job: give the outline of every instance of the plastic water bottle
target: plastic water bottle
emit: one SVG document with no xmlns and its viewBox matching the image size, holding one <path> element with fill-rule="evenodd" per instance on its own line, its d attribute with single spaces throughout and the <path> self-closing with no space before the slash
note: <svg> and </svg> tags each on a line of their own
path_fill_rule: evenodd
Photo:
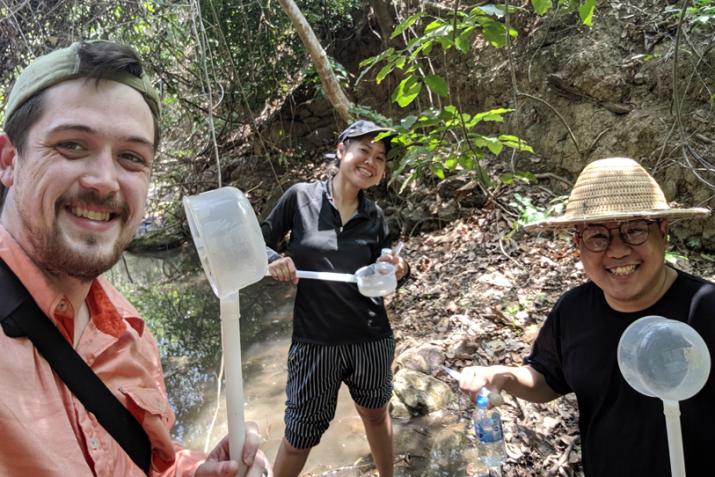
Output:
<svg viewBox="0 0 715 477">
<path fill-rule="evenodd" d="M 489 390 L 485 387 L 480 390 L 476 400 L 476 407 L 473 416 L 475 431 L 477 438 L 477 447 L 480 460 L 488 467 L 499 467 L 506 460 L 506 455 L 502 425 L 500 413 L 494 408 L 488 410 L 489 402 Z"/>
</svg>

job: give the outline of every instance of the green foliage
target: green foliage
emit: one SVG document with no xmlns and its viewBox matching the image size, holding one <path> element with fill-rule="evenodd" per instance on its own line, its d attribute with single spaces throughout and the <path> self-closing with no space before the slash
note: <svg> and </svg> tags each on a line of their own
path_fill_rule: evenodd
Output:
<svg viewBox="0 0 715 477">
<path fill-rule="evenodd" d="M 500 108 L 473 115 L 461 112 L 455 105 L 449 105 L 442 108 L 430 108 L 417 115 L 410 115 L 402 119 L 398 125 L 394 126 L 398 134 L 393 140 L 393 144 L 397 145 L 401 155 L 400 160 L 393 174 L 393 178 L 409 169 L 408 179 L 402 185 L 402 190 L 413 180 L 428 170 L 442 180 L 446 177 L 445 172 L 460 168 L 477 171 L 482 183 L 489 184 L 490 180 L 488 174 L 479 167 L 479 160 L 483 158 L 485 149 L 495 155 L 499 154 L 505 146 L 533 152 L 526 143 L 512 140 L 513 136 L 487 136 L 474 131 L 475 127 L 482 122 L 502 122 L 504 114 L 511 110 Z M 458 133 L 463 140 L 457 141 L 451 140 L 453 132 Z"/>
<path fill-rule="evenodd" d="M 553 7 L 552 0 L 531 0 L 532 7 L 533 7 L 535 12 L 539 15 L 544 15 Z"/>
<path fill-rule="evenodd" d="M 688 257 L 674 250 L 667 250 L 665 253 L 665 261 L 671 265 L 678 266 L 678 262 L 688 262 Z"/>
<path fill-rule="evenodd" d="M 592 27 L 592 21 L 597 2 L 596 0 L 585 0 L 581 1 L 573 0 L 557 0 L 557 6 L 567 12 L 574 11 L 578 11 L 581 22 L 588 27 Z M 534 10 L 538 15 L 544 15 L 554 8 L 553 0 L 531 0 L 531 3 Z"/>
<path fill-rule="evenodd" d="M 715 24 L 715 0 L 694 0 L 693 4 L 686 9 L 686 19 L 694 28 L 707 29 L 712 29 Z M 677 5 L 670 5 L 665 8 L 665 12 L 676 15 L 680 15 L 682 10 Z"/>
<path fill-rule="evenodd" d="M 518 193 L 514 193 L 512 201 L 508 204 L 518 212 L 518 217 L 515 225 L 523 225 L 547 219 L 552 216 L 557 216 L 562 214 L 569 196 L 558 196 L 549 201 L 546 207 L 541 207 L 534 205 L 529 197 L 525 197 Z"/>
<path fill-rule="evenodd" d="M 491 178 L 480 164 L 487 154 L 498 156 L 505 148 L 532 153 L 532 149 L 525 141 L 511 134 L 483 134 L 478 131 L 481 122 L 502 122 L 509 109 L 497 108 L 477 114 L 461 110 L 459 98 L 453 98 L 450 90 L 449 71 L 438 70 L 437 66 L 450 50 L 465 55 L 469 54 L 472 45 L 480 41 L 496 48 L 505 48 L 519 33 L 506 25 L 507 7 L 509 15 L 524 14 L 523 8 L 501 4 L 483 4 L 453 11 L 444 17 L 433 16 L 424 12 L 417 12 L 407 17 L 394 28 L 390 38 L 402 40 L 404 47 L 393 46 L 359 63 L 362 70 L 358 81 L 374 68 L 379 67 L 375 75 L 376 84 L 381 84 L 389 75 L 395 75 L 398 80 L 390 99 L 400 107 L 409 111 L 394 127 L 398 133 L 392 143 L 400 146 L 392 153 L 398 160 L 393 172 L 393 181 L 399 174 L 406 174 L 407 178 L 402 184 L 402 189 L 419 176 L 428 172 L 443 180 L 449 171 L 460 169 L 474 170 L 485 185 L 490 185 Z M 578 12 L 581 23 L 591 26 L 597 0 L 530 0 L 536 14 L 544 15 L 554 8 L 554 2 L 561 11 Z M 500 177 L 506 183 L 530 180 L 529 173 L 513 172 Z"/>
<path fill-rule="evenodd" d="M 448 84 L 444 77 L 436 74 L 425 74 L 427 63 L 436 45 L 445 51 L 454 48 L 463 53 L 468 53 L 474 35 L 479 33 L 495 47 L 500 48 L 506 45 L 506 35 L 514 37 L 518 34 L 513 28 L 508 31 L 505 26 L 499 19 L 504 13 L 502 8 L 490 4 L 472 8 L 467 12 L 456 11 L 453 18 L 432 18 L 422 12 L 411 15 L 400 23 L 391 34 L 391 38 L 395 38 L 414 28 L 424 19 L 432 20 L 423 28 L 423 33 L 408 41 L 405 48 L 398 50 L 390 48 L 376 56 L 363 60 L 359 66 L 366 68 L 361 77 L 373 66 L 383 62 L 385 63 L 376 75 L 376 81 L 379 85 L 387 75 L 398 69 L 405 74 L 393 94 L 391 99 L 401 107 L 407 107 L 416 99 L 425 84 L 429 91 L 443 97 L 448 96 Z"/>
<path fill-rule="evenodd" d="M 481 168 L 480 162 L 486 154 L 498 155 L 506 148 L 529 152 L 534 152 L 525 141 L 508 134 L 488 135 L 478 132 L 479 124 L 486 122 L 502 122 L 509 109 L 497 108 L 476 114 L 464 111 L 451 96 L 448 73 L 434 70 L 432 58 L 452 49 L 462 55 L 468 53 L 477 34 L 494 47 L 501 48 L 507 45 L 507 37 L 517 37 L 517 31 L 503 24 L 504 6 L 483 5 L 456 12 L 448 18 L 433 17 L 423 12 L 413 14 L 396 26 L 390 38 L 404 37 L 405 47 L 400 49 L 392 47 L 375 56 L 361 61 L 362 77 L 374 67 L 381 65 L 374 79 L 379 85 L 389 75 L 399 72 L 400 80 L 392 92 L 391 99 L 401 108 L 418 109 L 402 118 L 394 127 L 398 134 L 392 141 L 397 147 L 392 155 L 399 158 L 393 172 L 393 179 L 404 172 L 408 179 L 402 183 L 402 189 L 419 176 L 429 172 L 442 180 L 449 171 L 460 169 L 475 170 L 483 183 L 489 184 L 491 180 L 488 173 Z M 414 108 L 421 103 L 421 97 L 431 103 L 423 108 Z M 420 28 L 422 33 L 413 33 Z"/>
</svg>

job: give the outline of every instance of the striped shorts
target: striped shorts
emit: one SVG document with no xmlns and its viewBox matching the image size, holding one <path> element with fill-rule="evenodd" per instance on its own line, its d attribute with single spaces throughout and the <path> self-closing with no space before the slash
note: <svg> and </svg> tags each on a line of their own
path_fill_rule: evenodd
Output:
<svg viewBox="0 0 715 477">
<path fill-rule="evenodd" d="M 335 414 L 339 389 L 342 381 L 348 386 L 353 401 L 360 406 L 367 408 L 381 408 L 389 402 L 392 391 L 392 379 L 391 364 L 394 358 L 395 344 L 393 336 L 379 340 L 363 343 L 340 345 L 322 345 L 292 341 L 288 355 L 288 380 L 286 390 L 287 397 L 285 416 L 285 437 L 294 448 L 305 449 L 317 445 Z"/>
</svg>

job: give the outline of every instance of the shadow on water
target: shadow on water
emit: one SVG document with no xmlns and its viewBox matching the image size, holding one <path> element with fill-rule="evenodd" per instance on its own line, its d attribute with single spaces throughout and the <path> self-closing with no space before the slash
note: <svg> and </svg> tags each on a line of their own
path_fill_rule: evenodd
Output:
<svg viewBox="0 0 715 477">
<path fill-rule="evenodd" d="M 159 345 L 170 402 L 178 418 L 171 434 L 188 448 L 203 449 L 208 439 L 210 449 L 227 431 L 224 399 L 217 399 L 217 386 L 221 356 L 219 304 L 206 279 L 193 248 L 186 247 L 180 250 L 151 256 L 126 255 L 106 276 L 128 297 L 143 316 Z M 295 287 L 265 279 L 240 292 L 242 358 L 247 419 L 257 422 L 265 441 L 262 447 L 270 459 L 274 458 L 282 437 L 286 374 L 286 358 L 290 340 L 292 310 Z M 396 455 L 395 475 L 400 476 L 463 476 L 488 475 L 483 468 L 477 468 L 471 432 L 459 418 L 460 412 L 445 412 L 394 423 Z M 362 424 L 354 408 L 347 389 L 343 386 L 340 391 L 336 415 L 320 444 L 312 451 L 305 468 L 306 474 L 342 477 L 368 475 L 372 465 Z"/>
</svg>

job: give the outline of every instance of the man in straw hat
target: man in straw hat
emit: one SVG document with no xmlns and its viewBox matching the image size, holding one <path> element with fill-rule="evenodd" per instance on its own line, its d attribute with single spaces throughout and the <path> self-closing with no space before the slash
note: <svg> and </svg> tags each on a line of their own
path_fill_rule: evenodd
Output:
<svg viewBox="0 0 715 477">
<path fill-rule="evenodd" d="M 664 477 L 670 475 L 668 443 L 661 399 L 641 395 L 625 381 L 617 365 L 617 348 L 620 337 L 629 324 L 644 316 L 658 315 L 688 323 L 705 339 L 712 355 L 715 350 L 715 284 L 666 265 L 664 258 L 667 242 L 668 220 L 708 216 L 709 210 L 699 208 L 670 208 L 655 180 L 634 160 L 623 158 L 610 158 L 592 162 L 579 175 L 563 215 L 528 225 L 528 229 L 572 228 L 574 242 L 589 281 L 564 293 L 550 312 L 523 366 L 468 367 L 463 370 L 460 387 L 473 395 L 485 386 L 494 390 L 505 390 L 514 396 L 541 404 L 573 391 L 577 397 L 584 472 L 588 477 Z M 704 387 L 697 395 L 681 403 L 683 440 L 688 477 L 713 475 L 711 459 L 715 426 L 715 381 L 711 375 Z"/>
<path fill-rule="evenodd" d="M 100 275 L 114 265 L 132 238 L 144 214 L 153 163 L 159 140 L 159 98 L 133 49 L 109 41 L 79 42 L 33 60 L 16 80 L 6 102 L 4 134 L 0 134 L 0 180 L 7 191 L 0 216 L 0 325 L 0 424 L 3 440 L 0 450 L 0 475 L 5 476 L 177 476 L 235 476 L 241 459 L 250 468 L 249 477 L 258 477 L 268 464 L 258 449 L 259 439 L 254 425 L 249 425 L 243 450 L 231 460 L 226 438 L 209 455 L 183 450 L 172 441 L 169 430 L 175 419 L 167 398 L 156 342 L 135 309 Z"/>
</svg>

